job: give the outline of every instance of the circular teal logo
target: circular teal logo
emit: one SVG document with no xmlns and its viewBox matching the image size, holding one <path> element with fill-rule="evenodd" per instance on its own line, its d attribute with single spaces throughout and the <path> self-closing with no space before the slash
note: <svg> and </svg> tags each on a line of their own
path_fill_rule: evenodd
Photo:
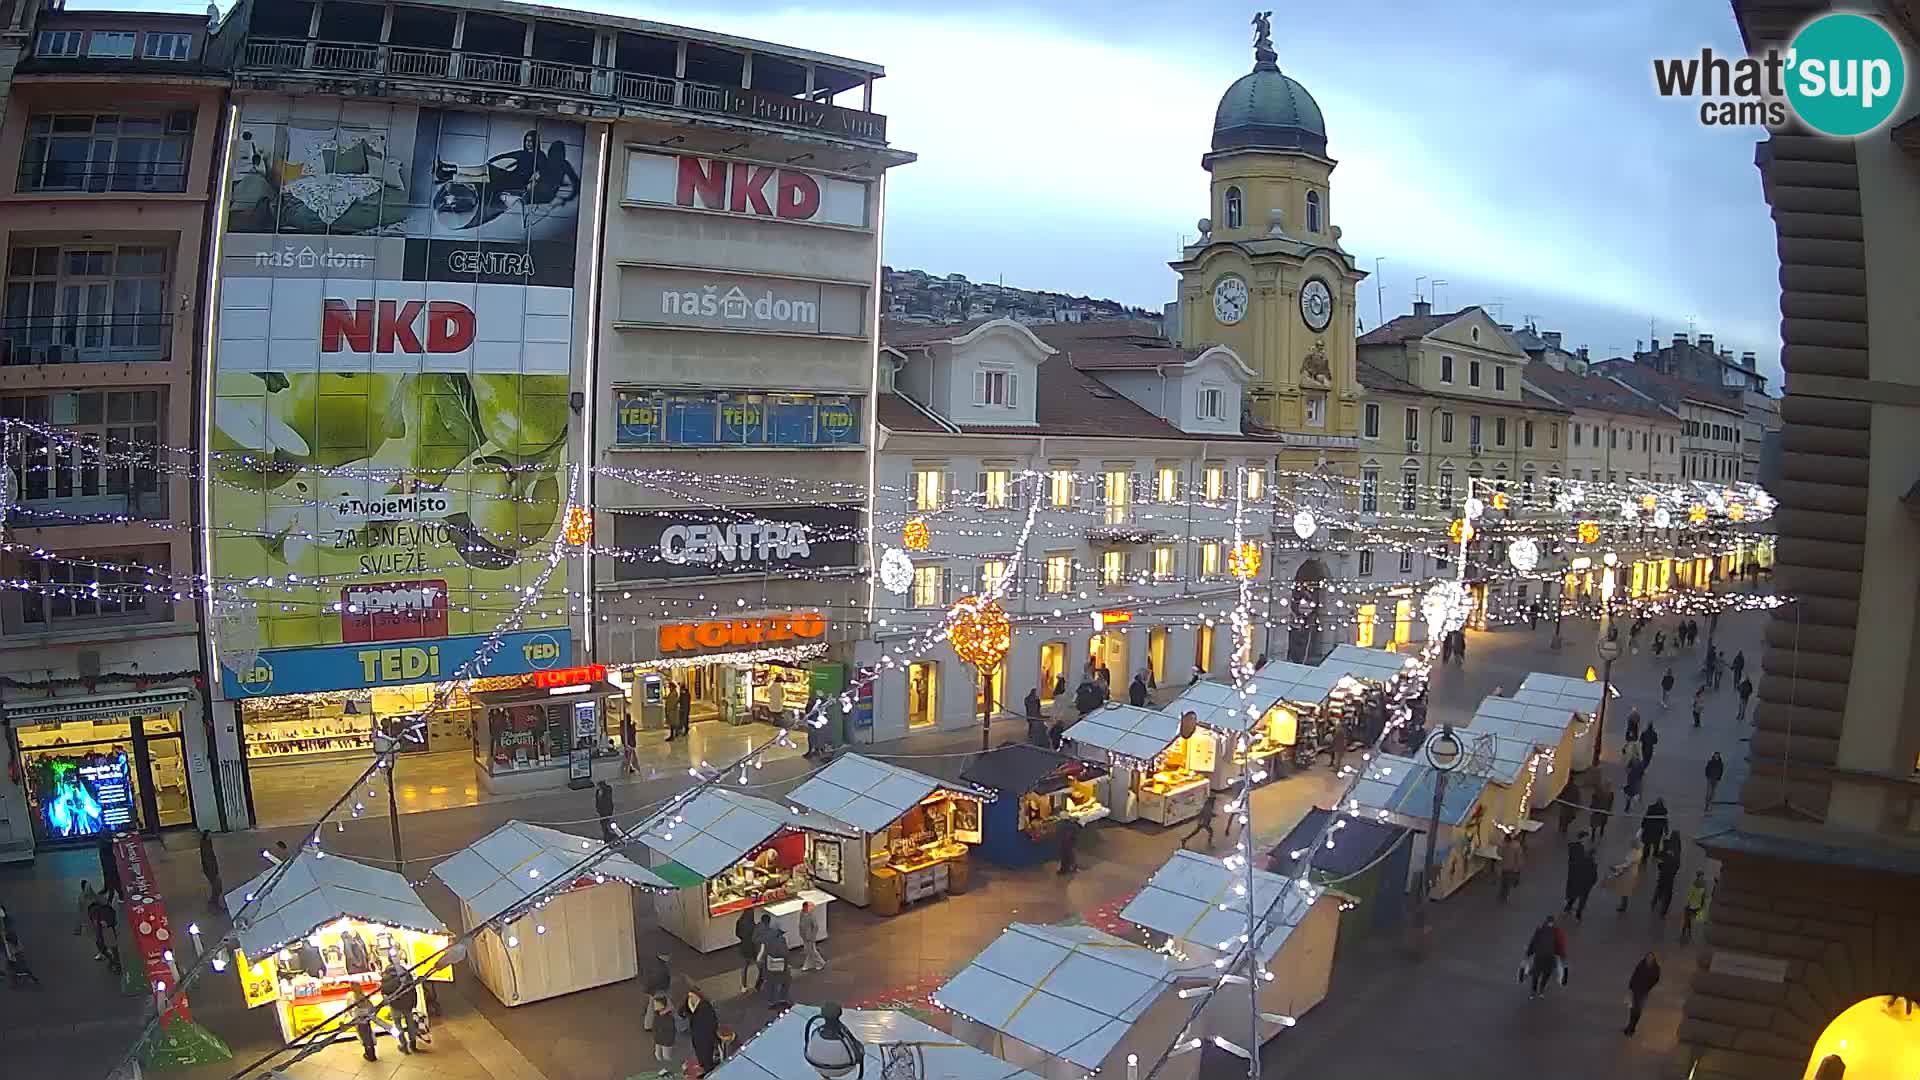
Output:
<svg viewBox="0 0 1920 1080">
<path fill-rule="evenodd" d="M 1899 43 L 1879 21 L 1850 12 L 1821 16 L 1806 24 L 1792 40 L 1788 61 L 1787 96 L 1799 118 L 1811 128 L 1826 135 L 1849 137 L 1869 133 L 1888 121 L 1903 98 L 1907 63 Z"/>
</svg>

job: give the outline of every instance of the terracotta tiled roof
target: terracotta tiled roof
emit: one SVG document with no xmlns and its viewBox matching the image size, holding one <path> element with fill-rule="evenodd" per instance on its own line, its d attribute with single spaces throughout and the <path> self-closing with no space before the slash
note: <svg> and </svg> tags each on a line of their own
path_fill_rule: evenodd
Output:
<svg viewBox="0 0 1920 1080">
<path fill-rule="evenodd" d="M 1601 374 L 1581 375 L 1557 369 L 1543 362 L 1535 361 L 1526 366 L 1523 376 L 1526 381 L 1565 405 L 1575 409 L 1588 409 L 1653 418 L 1674 419 L 1653 402 Z"/>
<path fill-rule="evenodd" d="M 1407 394 L 1419 394 L 1424 393 L 1417 386 L 1365 361 L 1357 361 L 1356 366 L 1358 380 L 1364 388 Z"/>
<path fill-rule="evenodd" d="M 944 324 L 917 323 L 884 318 L 881 322 L 881 339 L 884 346 L 899 348 L 910 348 L 958 338 L 988 322 L 993 318 L 980 318 L 960 323 Z"/>
<path fill-rule="evenodd" d="M 877 420 L 880 425 L 892 431 L 924 433 L 952 432 L 955 428 L 942 422 L 899 394 L 882 392 L 877 397 Z"/>
<path fill-rule="evenodd" d="M 1512 405 L 1540 411 L 1566 413 L 1569 409 L 1537 394 L 1529 393 L 1522 387 L 1520 401 L 1464 395 L 1424 389 L 1365 361 L 1358 361 L 1355 366 L 1361 386 L 1373 390 L 1485 406 Z"/>
<path fill-rule="evenodd" d="M 1357 338 L 1358 345 L 1390 345 L 1421 338 L 1460 317 L 1478 309 L 1472 307 L 1449 313 L 1439 313 L 1428 315 L 1407 315 L 1399 316 Z"/>
<path fill-rule="evenodd" d="M 1136 319 L 1110 319 L 1067 323 L 1035 324 L 1029 327 L 1040 339 L 1061 348 L 1062 343 L 1096 338 L 1131 337 L 1164 340 L 1162 324 L 1156 320 Z"/>
<path fill-rule="evenodd" d="M 1624 358 L 1611 358 L 1588 369 L 1609 377 L 1616 377 L 1661 402 L 1670 406 L 1689 400 L 1711 404 L 1737 412 L 1744 412 L 1744 399 L 1739 391 L 1697 382 L 1662 373 L 1647 365 L 1633 362 Z"/>
</svg>

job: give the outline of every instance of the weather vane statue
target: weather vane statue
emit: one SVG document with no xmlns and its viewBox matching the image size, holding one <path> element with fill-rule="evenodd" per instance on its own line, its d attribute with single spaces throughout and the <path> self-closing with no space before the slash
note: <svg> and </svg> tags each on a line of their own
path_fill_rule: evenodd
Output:
<svg viewBox="0 0 1920 1080">
<path fill-rule="evenodd" d="M 1255 12 L 1251 21 L 1255 34 L 1254 47 L 1257 61 L 1272 63 L 1277 61 L 1277 54 L 1274 49 L 1271 34 L 1271 19 L 1272 11 Z"/>
</svg>

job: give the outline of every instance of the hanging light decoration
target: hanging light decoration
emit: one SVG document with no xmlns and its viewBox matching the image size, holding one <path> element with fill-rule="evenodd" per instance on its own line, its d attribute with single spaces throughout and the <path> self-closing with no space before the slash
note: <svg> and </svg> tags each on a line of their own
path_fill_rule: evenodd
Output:
<svg viewBox="0 0 1920 1080">
<path fill-rule="evenodd" d="M 925 551 L 929 549 L 931 541 L 931 534 L 926 520 L 922 517 L 917 516 L 908 519 L 904 524 L 902 534 L 903 546 L 910 551 Z"/>
<path fill-rule="evenodd" d="M 1578 526 L 1578 540 L 1584 544 L 1592 544 L 1597 542 L 1601 533 L 1600 524 L 1596 521 L 1581 521 Z"/>
<path fill-rule="evenodd" d="M 1655 495 L 1651 494 L 1646 494 L 1641 497 L 1640 503 L 1642 510 L 1651 511 L 1655 510 L 1657 503 L 1657 499 Z"/>
<path fill-rule="evenodd" d="M 1508 511 L 1510 499 L 1506 492 L 1495 492 L 1492 497 L 1492 508 L 1497 511 Z"/>
<path fill-rule="evenodd" d="M 1242 580 L 1250 580 L 1258 576 L 1262 563 L 1262 554 L 1259 546 L 1256 542 L 1248 541 L 1236 545 L 1228 557 L 1229 568 L 1233 576 Z"/>
<path fill-rule="evenodd" d="M 1670 527 L 1672 522 L 1671 512 L 1666 507 L 1661 507 L 1654 510 L 1653 515 L 1653 525 L 1659 529 L 1666 529 Z"/>
<path fill-rule="evenodd" d="M 593 514 L 585 507 L 573 506 L 568 508 L 563 525 L 563 539 L 568 546 L 585 547 L 592 544 L 594 532 Z"/>
<path fill-rule="evenodd" d="M 1485 513 L 1485 503 L 1478 496 L 1469 496 L 1465 502 L 1465 517 L 1469 520 L 1477 520 Z"/>
<path fill-rule="evenodd" d="M 1011 626 L 1007 614 L 998 602 L 975 596 L 968 596 L 960 599 L 950 611 L 948 641 L 960 659 L 981 671 L 987 671 L 997 667 L 1011 647 Z"/>
<path fill-rule="evenodd" d="M 1691 524 L 1702 524 L 1706 522 L 1707 518 L 1707 509 L 1704 505 L 1694 504 L 1688 509 L 1688 519 Z"/>
<path fill-rule="evenodd" d="M 1454 544 L 1461 544 L 1471 541 L 1475 535 L 1475 529 L 1466 518 L 1452 520 L 1449 529 L 1449 536 Z"/>
<path fill-rule="evenodd" d="M 1531 538 L 1523 537 L 1514 540 L 1508 545 L 1507 552 L 1508 560 L 1514 569 L 1522 573 L 1530 573 L 1539 563 L 1539 550 L 1537 542 Z"/>
<path fill-rule="evenodd" d="M 1746 515 L 1745 507 L 1741 504 L 1737 502 L 1729 502 L 1726 511 L 1728 519 L 1735 522 L 1742 521 Z"/>
<path fill-rule="evenodd" d="M 1471 594 L 1465 585 L 1455 579 L 1437 583 L 1426 591 L 1422 600 L 1422 613 L 1427 623 L 1430 638 L 1449 633 L 1464 626 L 1472 605 Z"/>
<path fill-rule="evenodd" d="M 911 586 L 914 578 L 915 568 L 911 558 L 899 548 L 887 547 L 883 553 L 878 569 L 878 578 L 881 586 L 891 593 L 898 595 L 906 593 Z"/>
<path fill-rule="evenodd" d="M 1292 527 L 1297 537 L 1302 540 L 1310 539 L 1317 530 L 1317 522 L 1309 511 L 1302 509 L 1293 516 Z"/>
</svg>

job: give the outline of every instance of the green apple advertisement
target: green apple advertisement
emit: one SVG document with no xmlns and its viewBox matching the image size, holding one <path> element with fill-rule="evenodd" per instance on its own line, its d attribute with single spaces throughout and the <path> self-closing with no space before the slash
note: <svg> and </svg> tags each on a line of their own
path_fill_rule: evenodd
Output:
<svg viewBox="0 0 1920 1080">
<path fill-rule="evenodd" d="M 259 672 L 232 672 L 241 694 L 378 685 L 388 669 L 371 661 L 313 669 L 363 671 L 366 677 L 297 677 L 303 648 L 486 635 L 510 615 L 545 569 L 569 490 L 574 265 L 583 155 L 583 129 L 510 114 L 457 112 L 334 100 L 257 98 L 244 101 L 235 131 L 222 252 L 210 448 L 214 575 L 223 582 L 254 579 L 243 591 L 258 624 Z M 530 608 L 523 627 L 565 641 L 567 576 L 563 565 Z M 487 675 L 552 666 L 551 647 L 540 664 L 507 649 Z"/>
</svg>

